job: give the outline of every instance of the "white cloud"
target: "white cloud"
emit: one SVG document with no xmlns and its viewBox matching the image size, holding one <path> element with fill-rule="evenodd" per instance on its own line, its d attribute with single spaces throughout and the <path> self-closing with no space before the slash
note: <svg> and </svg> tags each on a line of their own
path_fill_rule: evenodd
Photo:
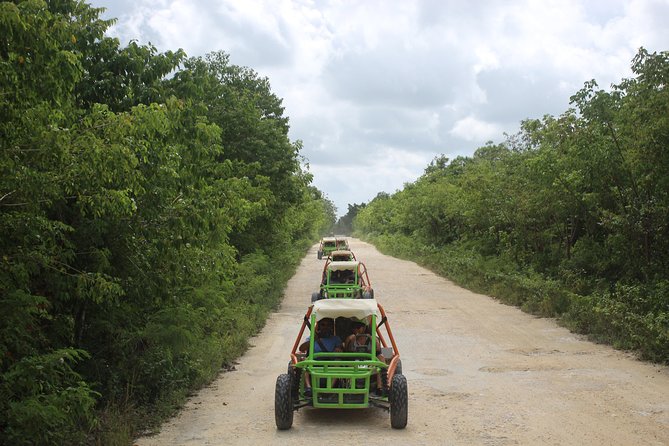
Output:
<svg viewBox="0 0 669 446">
<path fill-rule="evenodd" d="M 490 140 L 499 140 L 503 132 L 503 128 L 496 124 L 482 121 L 472 116 L 467 117 L 457 121 L 451 130 L 453 135 L 465 140 L 479 143 L 481 145 Z"/>
<path fill-rule="evenodd" d="M 326 192 L 327 196 L 334 201 L 340 214 L 346 214 L 348 204 L 368 202 L 380 192 L 393 193 L 402 188 L 404 183 L 414 181 L 422 174 L 424 169 L 435 156 L 425 153 L 414 153 L 395 149 L 391 147 L 383 147 L 376 152 L 377 160 L 372 164 L 363 163 L 357 156 L 344 155 L 347 159 L 343 164 L 329 165 L 323 164 L 311 165 L 310 171 L 314 174 L 316 187 Z"/>
</svg>

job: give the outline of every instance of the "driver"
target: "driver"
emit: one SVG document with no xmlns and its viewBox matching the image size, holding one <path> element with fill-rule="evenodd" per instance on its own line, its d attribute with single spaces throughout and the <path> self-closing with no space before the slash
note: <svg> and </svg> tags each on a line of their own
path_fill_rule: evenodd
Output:
<svg viewBox="0 0 669 446">
<path fill-rule="evenodd" d="M 322 318 L 317 324 L 315 331 L 316 336 L 314 340 L 314 352 L 342 352 L 342 341 L 338 336 L 334 334 L 334 320 L 331 318 Z M 301 344 L 299 348 L 300 352 L 305 352 L 309 349 L 310 337 L 307 337 L 306 341 Z"/>
<path fill-rule="evenodd" d="M 342 271 L 341 272 L 341 283 L 348 284 L 353 284 L 355 281 L 355 276 L 353 271 L 351 270 L 344 270 Z"/>
<path fill-rule="evenodd" d="M 314 350 L 315 353 L 322 352 L 342 352 L 342 341 L 338 336 L 334 334 L 334 320 L 331 318 L 324 318 L 318 321 L 315 329 Z M 305 373 L 305 395 L 309 398 L 312 394 L 310 374 Z M 301 344 L 299 348 L 300 352 L 308 352 L 310 341 L 310 337 L 307 337 L 306 341 Z"/>
<path fill-rule="evenodd" d="M 330 283 L 332 284 L 336 284 L 343 283 L 342 281 L 341 272 L 340 270 L 332 270 L 330 274 Z"/>
</svg>

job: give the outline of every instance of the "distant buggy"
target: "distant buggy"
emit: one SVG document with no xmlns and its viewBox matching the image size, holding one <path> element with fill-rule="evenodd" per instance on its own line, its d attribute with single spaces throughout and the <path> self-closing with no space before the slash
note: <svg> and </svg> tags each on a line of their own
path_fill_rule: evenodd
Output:
<svg viewBox="0 0 669 446">
<path fill-rule="evenodd" d="M 331 237 L 324 237 L 321 239 L 319 247 L 317 253 L 317 257 L 320 261 L 324 257 L 328 257 L 333 251 L 342 250 L 349 250 L 349 245 L 347 240 L 345 237 L 337 236 Z"/>
<path fill-rule="evenodd" d="M 338 249 L 340 250 L 333 251 L 329 254 L 327 259 L 326 264 L 333 261 L 355 261 L 356 257 L 352 251 L 348 250 Z"/>
<path fill-rule="evenodd" d="M 340 236 L 336 236 L 336 245 L 338 250 L 350 250 L 348 240 L 344 237 Z"/>
<path fill-rule="evenodd" d="M 357 298 L 374 299 L 374 292 L 364 263 L 357 261 L 332 261 L 328 260 L 324 267 L 320 286 L 318 291 L 313 293 L 311 298 L 312 302 L 322 299 L 343 298 Z"/>
<path fill-rule="evenodd" d="M 326 257 L 333 251 L 337 250 L 337 239 L 334 237 L 323 237 L 320 242 L 320 244 L 317 253 L 317 257 L 320 261 L 324 256 Z"/>
</svg>

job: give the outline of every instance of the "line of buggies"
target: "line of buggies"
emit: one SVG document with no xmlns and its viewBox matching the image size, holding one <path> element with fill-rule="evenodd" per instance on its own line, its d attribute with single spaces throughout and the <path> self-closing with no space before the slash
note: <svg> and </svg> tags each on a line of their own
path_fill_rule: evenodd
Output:
<svg viewBox="0 0 669 446">
<path fill-rule="evenodd" d="M 408 394 L 406 377 L 402 374 L 402 365 L 398 349 L 384 308 L 374 297 L 374 292 L 364 263 L 360 262 L 349 248 L 346 239 L 341 237 L 328 237 L 321 240 L 317 255 L 318 259 L 326 258 L 318 291 L 314 292 L 290 354 L 287 372 L 277 378 L 275 390 L 275 417 L 277 428 L 283 430 L 292 427 L 294 411 L 304 407 L 348 409 L 368 408 L 374 406 L 389 411 L 392 428 L 402 429 L 406 426 L 408 414 Z M 335 249 L 329 250 L 331 239 L 335 239 Z"/>
</svg>

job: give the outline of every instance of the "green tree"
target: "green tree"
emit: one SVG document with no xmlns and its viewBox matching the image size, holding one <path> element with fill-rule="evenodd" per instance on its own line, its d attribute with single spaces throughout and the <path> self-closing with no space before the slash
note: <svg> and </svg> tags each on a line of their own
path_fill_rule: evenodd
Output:
<svg viewBox="0 0 669 446">
<path fill-rule="evenodd" d="M 355 218 L 360 210 L 365 207 L 365 203 L 357 204 L 354 203 L 353 205 L 349 204 L 348 207 L 348 213 L 338 219 L 336 224 L 335 224 L 333 232 L 337 234 L 343 234 L 348 235 L 352 234 L 353 227 L 352 226 L 353 219 Z"/>
<path fill-rule="evenodd" d="M 311 186 L 311 175 L 300 166 L 301 143 L 289 141 L 281 101 L 251 69 L 229 65 L 225 53 L 212 54 L 208 59 L 185 59 L 181 50 L 159 54 L 154 47 L 132 43 L 125 48 L 103 34 L 111 22 L 99 19 L 101 11 L 76 0 L 0 2 L 0 234 L 0 358 L 0 444 L 53 444 L 110 443 L 110 429 L 127 429 L 125 443 L 139 421 L 122 419 L 117 427 L 104 425 L 113 414 L 136 413 L 138 417 L 168 411 L 172 402 L 213 377 L 222 366 L 244 351 L 248 337 L 255 333 L 281 297 L 281 290 L 304 251 L 334 219 L 333 205 Z M 177 70 L 169 81 L 163 76 Z"/>
</svg>

